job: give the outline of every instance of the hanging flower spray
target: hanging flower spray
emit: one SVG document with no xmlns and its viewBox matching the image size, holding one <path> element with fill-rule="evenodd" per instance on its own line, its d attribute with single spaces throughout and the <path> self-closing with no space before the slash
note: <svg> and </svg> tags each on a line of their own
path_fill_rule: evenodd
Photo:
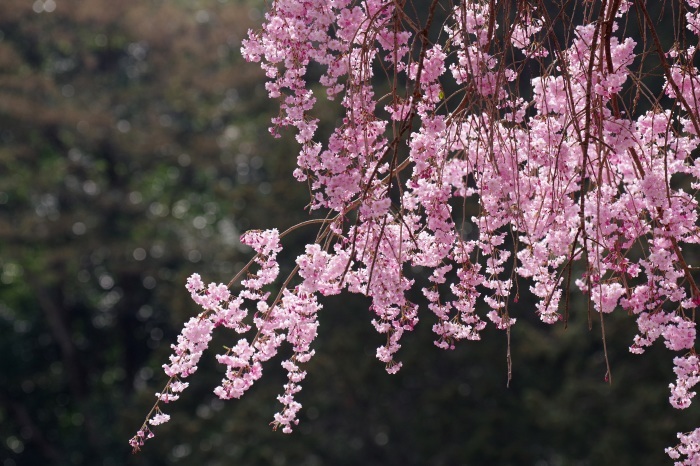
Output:
<svg viewBox="0 0 700 466">
<path fill-rule="evenodd" d="M 299 145 L 295 177 L 310 186 L 311 210 L 320 216 L 293 228 L 318 228 L 315 242 L 307 245 L 291 275 L 278 281 L 282 234 L 275 230 L 246 232 L 241 239 L 256 255 L 229 284 L 204 284 L 197 273 L 186 284 L 201 312 L 185 324 L 165 371 L 170 378 L 131 445 L 137 451 L 152 434 L 151 427 L 169 420 L 160 407 L 178 398 L 218 326 L 241 334 L 241 339 L 216 359 L 227 367 L 223 381 L 214 391 L 221 399 L 240 398 L 262 375 L 264 365 L 286 341 L 293 355 L 282 363 L 288 376 L 272 426 L 291 433 L 301 406 L 296 400 L 318 329 L 319 297 L 352 291 L 371 298 L 372 325 L 387 338 L 375 354 L 391 374 L 402 368 L 396 357 L 404 333 L 412 331 L 424 311 L 435 314 L 435 345 L 448 350 L 462 339 L 477 340 L 489 323 L 509 334 L 518 297 L 516 283 L 526 284 L 537 299 L 535 313 L 549 325 L 567 319 L 571 287 L 585 292 L 604 332 L 605 315 L 615 312 L 629 313 L 639 329 L 629 351 L 640 353 L 658 339 L 678 354 L 673 360 L 676 379 L 670 386 L 670 403 L 679 410 L 689 407 L 700 376 L 700 363 L 695 352 L 695 315 L 700 293 L 684 251 L 699 241 L 697 190 L 700 186 L 700 161 L 695 157 L 700 143 L 700 82 L 695 58 L 700 26 L 699 0 L 673 1 L 674 43 L 665 47 L 644 0 L 596 0 L 569 3 L 560 10 L 556 2 L 484 0 L 429 1 L 417 8 L 400 0 L 273 0 L 260 31 L 251 31 L 243 46 L 244 57 L 263 66 L 269 97 L 280 101 L 280 113 L 272 122 L 271 133 L 291 127 Z M 337 99 L 344 116 L 327 140 L 317 140 L 316 98 Z M 700 429 L 679 436 L 680 444 L 666 451 L 680 465 L 700 464 Z M 407 271 L 415 266 L 429 272 L 429 285 L 420 289 L 427 302 L 424 310 L 406 298 L 416 285 Z M 324 70 L 316 83 L 306 79 L 311 66 Z M 320 83 L 326 95 L 317 97 L 310 88 Z M 475 206 L 475 215 L 466 215 L 465 205 Z M 652 55 L 659 65 L 646 64 Z"/>
</svg>

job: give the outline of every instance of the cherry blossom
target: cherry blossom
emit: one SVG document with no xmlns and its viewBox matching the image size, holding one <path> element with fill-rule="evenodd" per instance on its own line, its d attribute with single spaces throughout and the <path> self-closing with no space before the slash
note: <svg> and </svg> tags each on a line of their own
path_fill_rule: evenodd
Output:
<svg viewBox="0 0 700 466">
<path fill-rule="evenodd" d="M 478 340 L 487 324 L 509 333 L 518 316 L 531 310 L 547 325 L 566 320 L 573 285 L 585 294 L 603 327 L 606 314 L 625 312 L 638 329 L 629 351 L 640 354 L 657 340 L 678 354 L 673 361 L 677 380 L 670 385 L 670 404 L 681 409 L 690 406 L 698 379 L 695 318 L 700 292 L 684 251 L 700 242 L 697 191 L 700 186 L 700 162 L 693 155 L 700 145 L 700 85 L 694 60 L 700 25 L 698 0 L 687 0 L 674 20 L 685 38 L 664 51 L 643 1 L 608 0 L 581 2 L 580 24 L 564 24 L 545 2 L 513 2 L 476 0 L 454 1 L 438 25 L 437 0 L 419 12 L 391 0 L 273 0 L 260 31 L 250 31 L 242 56 L 264 68 L 268 96 L 280 102 L 280 114 L 272 119 L 271 133 L 292 130 L 299 145 L 295 178 L 309 186 L 312 219 L 294 228 L 318 227 L 317 238 L 296 259 L 293 274 L 279 281 L 282 233 L 275 230 L 246 232 L 241 239 L 256 255 L 228 284 L 205 284 L 197 273 L 191 276 L 186 287 L 201 312 L 186 323 L 165 369 L 170 378 L 149 415 L 153 425 L 167 420 L 157 406 L 179 397 L 218 326 L 234 330 L 242 337 L 216 359 L 226 367 L 226 376 L 214 393 L 223 398 L 238 398 L 262 376 L 264 364 L 274 358 L 283 344 L 291 346 L 292 356 L 281 363 L 288 375 L 272 425 L 291 433 L 301 406 L 295 399 L 307 372 L 302 368 L 313 356 L 322 297 L 345 292 L 362 294 L 370 299 L 371 323 L 386 341 L 375 352 L 390 374 L 399 370 L 402 338 L 425 318 L 436 334 L 435 345 L 449 351 L 461 340 Z M 680 443 L 666 452 L 679 465 L 699 464 L 699 430 L 679 436 Z M 327 138 L 318 135 L 319 119 L 314 108 L 319 98 L 336 99 L 343 114 Z M 664 83 L 645 81 L 643 62 L 651 54 L 659 60 Z M 131 442 L 136 451 L 152 433 L 145 423 Z M 630 21 L 643 25 L 645 37 L 629 37 L 625 24 Z M 532 310 L 519 307 L 519 293 L 528 293 L 537 300 Z M 313 90 L 319 85 L 326 90 L 323 96 Z M 416 270 L 429 278 L 418 281 Z"/>
</svg>

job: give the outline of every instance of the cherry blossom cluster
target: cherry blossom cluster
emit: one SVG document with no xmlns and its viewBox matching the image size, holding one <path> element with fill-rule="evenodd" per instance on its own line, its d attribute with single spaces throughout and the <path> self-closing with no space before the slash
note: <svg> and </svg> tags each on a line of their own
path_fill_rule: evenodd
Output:
<svg viewBox="0 0 700 466">
<path fill-rule="evenodd" d="M 488 322 L 507 333 L 516 322 L 521 294 L 528 294 L 541 321 L 551 324 L 565 319 L 572 283 L 584 293 L 601 322 L 613 311 L 632 315 L 639 330 L 629 350 L 640 354 L 658 339 L 681 356 L 673 358 L 677 381 L 670 386 L 673 407 L 688 408 L 698 381 L 695 311 L 700 302 L 700 291 L 684 252 L 700 241 L 696 190 L 700 187 L 700 161 L 692 155 L 700 145 L 700 77 L 694 62 L 700 24 L 699 1 L 685 0 L 682 28 L 694 35 L 663 51 L 644 1 L 596 0 L 582 3 L 581 24 L 563 24 L 544 2 L 516 2 L 476 0 L 454 1 L 443 24 L 444 2 L 431 1 L 426 10 L 390 0 L 273 0 L 261 30 L 249 32 L 242 55 L 265 69 L 269 96 L 280 101 L 280 114 L 272 120 L 272 134 L 291 127 L 300 146 L 294 176 L 310 186 L 311 210 L 321 218 L 304 223 L 321 226 L 317 238 L 296 260 L 297 267 L 272 296 L 269 291 L 279 275 L 280 234 L 276 230 L 247 232 L 241 240 L 257 252 L 240 283 L 206 285 L 194 274 L 186 285 L 202 312 L 186 324 L 165 371 L 171 378 L 158 401 L 175 398 L 182 388 L 180 380 L 193 373 L 215 327 L 223 326 L 248 336 L 216 358 L 227 367 L 226 377 L 214 393 L 223 398 L 239 398 L 262 374 L 262 363 L 274 357 L 285 340 L 293 352 L 282 364 L 289 374 L 273 424 L 289 433 L 297 423 L 300 405 L 296 399 L 318 329 L 319 298 L 347 291 L 369 297 L 374 328 L 387 339 L 375 352 L 391 374 L 402 368 L 396 357 L 404 334 L 418 326 L 420 307 L 430 310 L 436 346 L 451 350 L 459 340 L 478 340 Z M 319 84 L 327 99 L 338 100 L 342 116 L 326 140 L 317 134 L 319 119 L 315 111 Z M 666 452 L 680 464 L 698 464 L 697 432 L 679 435 L 680 444 Z M 666 81 L 656 89 L 643 77 L 643 57 L 656 54 Z M 625 35 L 629 20 L 644 26 L 647 39 Z M 132 441 L 139 447 L 150 431 L 146 423 Z M 151 425 L 167 420 L 155 404 Z"/>
<path fill-rule="evenodd" d="M 673 465 L 678 466 L 694 465 L 700 463 L 700 427 L 689 433 L 678 433 L 678 437 L 681 442 L 676 447 L 668 448 L 665 450 L 669 457 L 675 460 L 682 459 L 681 455 L 687 457 L 681 461 L 676 461 Z"/>
<path fill-rule="evenodd" d="M 176 401 L 189 384 L 181 380 L 196 372 L 203 352 L 208 348 L 214 329 L 218 327 L 226 327 L 238 333 L 247 333 L 252 327 L 244 322 L 248 314 L 247 300 L 256 303 L 259 311 L 254 320 L 260 334 L 251 345 L 246 339 L 241 339 L 234 347 L 228 348 L 225 354 L 217 355 L 217 360 L 227 366 L 225 378 L 215 392 L 221 398 L 239 398 L 262 374 L 261 362 L 274 356 L 277 348 L 284 337 L 275 333 L 275 327 L 267 324 L 271 318 L 265 306 L 270 293 L 263 291 L 263 287 L 272 283 L 277 279 L 279 268 L 276 257 L 281 249 L 278 230 L 249 231 L 241 237 L 241 242 L 250 247 L 257 253 L 249 265 L 258 265 L 258 271 L 242 281 L 244 289 L 235 297 L 226 285 L 213 283 L 205 285 L 199 274 L 194 274 L 188 278 L 186 287 L 195 303 L 201 308 L 201 312 L 186 323 L 177 339 L 177 344 L 172 345 L 173 353 L 170 357 L 170 363 L 163 365 L 164 371 L 170 378 L 162 391 L 156 394 L 157 400 L 139 431 L 129 442 L 135 452 L 142 446 L 144 440 L 154 436 L 148 425 L 158 425 L 168 421 L 170 417 L 161 411 L 160 403 Z"/>
</svg>

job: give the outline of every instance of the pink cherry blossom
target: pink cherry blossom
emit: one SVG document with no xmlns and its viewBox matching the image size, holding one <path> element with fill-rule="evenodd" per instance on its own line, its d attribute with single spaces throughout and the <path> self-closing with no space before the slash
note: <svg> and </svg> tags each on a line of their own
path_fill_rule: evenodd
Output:
<svg viewBox="0 0 700 466">
<path fill-rule="evenodd" d="M 602 322 L 609 313 L 625 313 L 638 329 L 629 351 L 641 354 L 658 339 L 676 355 L 670 401 L 677 409 L 690 406 L 698 379 L 695 316 L 700 294 L 686 250 L 700 241 L 696 190 L 700 189 L 700 83 L 693 43 L 700 36 L 699 1 L 687 0 L 674 29 L 693 36 L 665 51 L 655 42 L 656 30 L 643 1 L 582 2 L 581 24 L 566 23 L 529 3 L 496 1 L 457 0 L 414 13 L 389 0 L 273 0 L 260 31 L 251 31 L 242 46 L 245 59 L 259 63 L 267 75 L 266 90 L 281 106 L 272 123 L 272 135 L 289 128 L 297 142 L 295 178 L 309 186 L 311 220 L 289 229 L 318 227 L 317 236 L 296 259 L 292 275 L 279 279 L 281 243 L 287 232 L 251 230 L 240 238 L 256 255 L 228 284 L 206 283 L 195 273 L 185 286 L 200 311 L 185 324 L 164 371 L 171 377 L 147 419 L 161 420 L 157 403 L 175 400 L 188 385 L 180 380 L 194 373 L 215 329 L 225 327 L 237 333 L 235 344 L 216 357 L 227 371 L 215 393 L 222 398 L 238 398 L 262 377 L 263 366 L 289 344 L 292 356 L 281 362 L 288 379 L 278 399 L 283 406 L 271 423 L 288 434 L 298 423 L 299 403 L 295 398 L 307 373 L 302 365 L 314 357 L 321 297 L 350 291 L 369 298 L 371 323 L 383 339 L 375 354 L 390 374 L 399 371 L 403 337 L 424 320 L 434 331 L 438 348 L 451 349 L 461 340 L 479 340 L 487 324 L 508 333 L 525 311 L 552 325 L 565 319 L 574 285 L 587 297 L 592 311 Z M 666 450 L 677 465 L 699 464 L 700 430 L 679 435 L 679 445 Z M 318 136 L 317 99 L 337 99 L 341 114 L 327 139 Z M 643 61 L 653 54 L 659 61 L 664 83 L 645 81 Z M 626 27 L 634 10 L 647 38 L 630 37 Z M 146 422 L 130 443 L 137 450 L 151 432 Z M 521 293 L 535 300 L 530 309 L 521 306 Z M 309 70 L 321 70 L 318 82 L 311 82 Z M 438 25 L 436 7 L 448 17 Z M 565 39 L 552 37 L 565 29 Z"/>
</svg>

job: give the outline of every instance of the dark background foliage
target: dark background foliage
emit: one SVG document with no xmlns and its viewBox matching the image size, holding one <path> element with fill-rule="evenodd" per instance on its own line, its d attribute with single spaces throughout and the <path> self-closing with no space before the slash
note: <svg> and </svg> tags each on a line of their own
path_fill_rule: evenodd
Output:
<svg viewBox="0 0 700 466">
<path fill-rule="evenodd" d="M 266 376 L 243 400 L 223 403 L 210 393 L 222 375 L 209 354 L 180 401 L 166 407 L 174 420 L 158 429 L 139 456 L 131 456 L 127 442 L 140 425 L 165 379 L 160 369 L 183 322 L 197 311 L 183 287 L 185 278 L 195 270 L 211 281 L 227 281 L 250 255 L 238 242 L 238 235 L 247 228 L 288 227 L 305 219 L 306 187 L 293 183 L 294 145 L 292 138 L 271 139 L 266 125 L 275 110 L 264 94 L 264 78 L 255 66 L 241 62 L 238 50 L 247 29 L 260 22 L 262 5 L 231 1 L 1 0 L 0 11 L 0 465 L 264 465 L 664 464 L 663 447 L 675 444 L 675 431 L 694 429 L 693 412 L 678 413 L 667 404 L 667 384 L 672 380 L 671 353 L 659 347 L 640 357 L 626 352 L 634 332 L 632 318 L 620 315 L 605 322 L 614 380 L 606 384 L 600 325 L 594 318 L 590 332 L 584 297 L 575 293 L 568 326 L 547 327 L 535 320 L 527 295 L 511 311 L 519 320 L 512 333 L 513 381 L 506 388 L 506 335 L 489 329 L 481 342 L 466 342 L 450 353 L 433 347 L 428 314 L 399 352 L 405 367 L 396 377 L 387 375 L 373 353 L 382 340 L 371 328 L 367 301 L 351 296 L 325 300 L 316 352 L 302 394 L 302 423 L 292 436 L 269 429 L 284 378 L 276 360 L 267 365 Z M 288 239 L 285 268 L 313 232 L 301 231 Z M 211 346 L 218 348 L 238 337 L 221 333 Z M 333 109 L 324 109 L 332 127 Z"/>
</svg>

